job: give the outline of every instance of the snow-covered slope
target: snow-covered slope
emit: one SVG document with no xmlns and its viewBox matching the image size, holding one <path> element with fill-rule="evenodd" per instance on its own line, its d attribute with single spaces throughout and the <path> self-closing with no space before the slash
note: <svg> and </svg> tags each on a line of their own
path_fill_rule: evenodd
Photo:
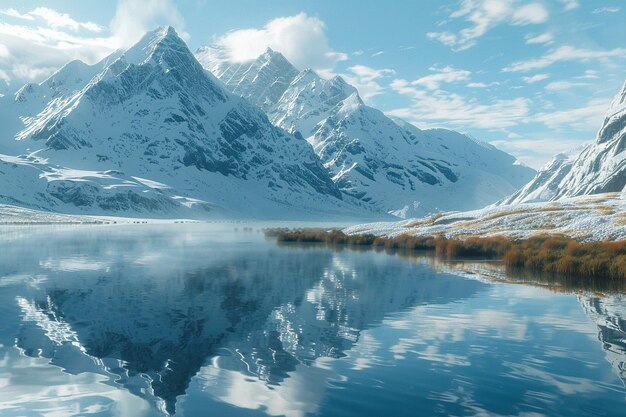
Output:
<svg viewBox="0 0 626 417">
<path fill-rule="evenodd" d="M 355 88 L 338 76 L 328 80 L 322 78 L 310 69 L 298 73 L 280 53 L 268 50 L 254 61 L 242 63 L 229 63 L 221 49 L 205 46 L 196 53 L 198 60 L 224 82 L 234 92 L 255 101 L 265 109 L 274 124 L 294 134 L 300 133 L 313 145 L 317 154 L 339 188 L 347 198 L 376 211 L 389 212 L 401 217 L 423 214 L 443 210 L 480 208 L 510 194 L 531 179 L 534 170 L 516 163 L 515 158 L 488 145 L 458 133 L 441 129 L 424 131 L 406 123 L 392 120 L 378 110 L 364 104 Z"/>
<path fill-rule="evenodd" d="M 519 190 L 510 196 L 498 202 L 498 205 L 517 204 L 527 202 L 535 202 L 548 201 L 556 198 L 561 192 L 560 184 L 565 177 L 569 175 L 580 150 L 567 153 L 560 153 L 553 157 L 545 166 L 540 169 L 532 180 Z"/>
<path fill-rule="evenodd" d="M 224 55 L 224 51 L 218 48 L 207 46 L 199 49 L 196 53 L 196 57 L 201 64 L 228 86 L 228 88 L 236 94 L 243 97 L 267 111 L 275 105 L 291 82 L 298 74 L 298 70 L 281 55 L 268 48 L 257 60 L 231 65 Z"/>
<path fill-rule="evenodd" d="M 343 231 L 349 234 L 368 234 L 394 236 L 405 234 L 417 236 L 440 236 L 451 238 L 481 237 L 499 235 L 515 238 L 526 238 L 539 234 L 550 234 L 563 235 L 578 239 L 589 240 L 626 240 L 626 193 L 605 193 L 596 195 L 567 198 L 552 202 L 541 202 L 510 205 L 492 206 L 473 211 L 440 213 L 427 217 L 396 222 L 382 222 L 352 226 Z"/>
<path fill-rule="evenodd" d="M 568 155 L 558 155 L 544 167 L 540 170 L 532 181 L 513 195 L 503 200 L 500 204 L 513 204 L 525 202 L 554 200 L 576 196 L 621 191 L 626 186 L 626 82 L 622 89 L 613 101 L 607 112 L 603 125 L 599 131 L 594 142 Z"/>
<path fill-rule="evenodd" d="M 0 106 L 4 137 L 0 145 L 0 152 L 13 155 L 26 154 L 37 159 L 20 166 L 48 172 L 52 163 L 57 176 L 40 174 L 38 182 L 30 170 L 26 176 L 39 184 L 31 189 L 25 188 L 19 196 L 3 186 L 4 200 L 26 202 L 33 207 L 92 213 L 127 211 L 160 213 L 180 208 L 179 201 L 194 201 L 242 217 L 308 217 L 324 213 L 353 214 L 354 207 L 342 201 L 342 195 L 306 141 L 274 126 L 260 109 L 230 92 L 212 75 L 201 66 L 172 28 L 164 27 L 149 33 L 130 50 L 117 52 L 93 67 L 74 60 L 41 84 L 24 86 L 14 97 L 3 97 Z M 117 199 L 120 192 L 125 195 L 129 205 L 111 206 L 92 196 L 96 193 Z M 73 189 L 61 198 L 53 192 L 62 183 L 50 181 L 52 177 L 64 179 L 63 187 Z M 21 178 L 14 174 L 3 178 L 19 190 Z M 148 204 L 134 195 L 151 200 Z M 47 167 L 37 166 L 43 160 Z M 65 204 L 59 206 L 54 198 Z"/>
<path fill-rule="evenodd" d="M 80 170 L 49 164 L 46 160 L 33 156 L 9 156 L 0 154 L 0 176 L 2 183 L 0 190 L 0 203 L 41 210 L 51 210 L 61 213 L 83 213 L 103 215 L 114 213 L 122 213 L 126 216 L 147 217 L 192 217 L 196 218 L 221 216 L 228 215 L 222 209 L 200 200 L 183 197 L 167 186 L 147 179 L 128 176 L 119 171 L 112 170 L 102 171 Z"/>
</svg>

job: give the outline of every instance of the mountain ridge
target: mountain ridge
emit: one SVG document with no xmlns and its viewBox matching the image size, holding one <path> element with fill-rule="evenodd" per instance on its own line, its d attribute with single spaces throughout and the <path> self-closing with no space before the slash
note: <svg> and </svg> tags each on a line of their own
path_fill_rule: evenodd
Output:
<svg viewBox="0 0 626 417">
<path fill-rule="evenodd" d="M 326 80 L 310 69 L 306 69 L 293 76 L 293 67 L 279 52 L 267 50 L 256 59 L 244 62 L 231 63 L 225 51 L 217 47 L 206 46 L 195 52 L 199 62 L 226 84 L 229 89 L 261 104 L 274 124 L 292 133 L 299 132 L 309 142 L 337 185 L 346 196 L 358 204 L 402 217 L 420 215 L 442 210 L 480 208 L 512 193 L 532 178 L 534 170 L 516 164 L 513 157 L 470 137 L 442 130 L 423 131 L 411 125 L 394 121 L 378 110 L 365 104 L 356 89 L 339 76 Z M 279 62 L 286 69 L 291 80 L 287 86 L 283 77 L 278 83 L 268 74 L 266 62 Z M 270 99 L 264 95 L 270 87 L 277 87 Z M 486 158 L 498 168 L 493 170 L 482 158 Z M 460 158 L 461 148 L 469 153 Z M 282 91 L 280 99 L 275 98 Z"/>
<path fill-rule="evenodd" d="M 119 51 L 94 66 L 71 62 L 41 84 L 25 86 L 12 100 L 4 96 L 0 106 L 8 109 L 4 118 L 24 114 L 23 122 L 11 120 L 12 126 L 24 125 L 14 134 L 17 141 L 6 137 L 0 153 L 30 155 L 35 159 L 19 166 L 46 171 L 42 164 L 53 164 L 65 171 L 119 172 L 119 183 L 103 185 L 93 183 L 89 193 L 96 194 L 126 186 L 128 178 L 139 177 L 149 180 L 138 186 L 144 194 L 166 195 L 175 204 L 178 214 L 203 215 L 186 210 L 190 204 L 179 204 L 179 200 L 200 202 L 205 207 L 219 207 L 237 217 L 288 217 L 333 214 L 343 216 L 363 216 L 366 212 L 342 201 L 342 196 L 308 144 L 302 138 L 275 127 L 261 110 L 225 89 L 219 81 L 199 64 L 184 42 L 171 27 L 162 27 L 145 35 L 137 44 L 125 51 Z M 56 181 L 45 175 L 39 177 L 42 185 L 35 187 L 38 193 L 20 200 L 37 201 L 37 208 L 45 207 L 51 210 L 68 206 L 58 202 L 59 198 L 49 194 Z M 85 179 L 65 176 L 64 180 L 80 186 L 62 196 L 66 201 L 97 201 L 93 195 L 83 195 Z M 102 207 L 76 205 L 75 210 L 83 214 L 92 209 L 99 213 Z M 144 207 L 135 207 L 126 211 L 145 213 Z M 12 189 L 19 189 L 19 178 L 6 176 L 16 182 Z M 128 204 L 133 207 L 134 197 L 129 197 Z M 0 191 L 5 200 L 12 198 Z M 163 184 L 153 188 L 148 184 Z"/>
</svg>

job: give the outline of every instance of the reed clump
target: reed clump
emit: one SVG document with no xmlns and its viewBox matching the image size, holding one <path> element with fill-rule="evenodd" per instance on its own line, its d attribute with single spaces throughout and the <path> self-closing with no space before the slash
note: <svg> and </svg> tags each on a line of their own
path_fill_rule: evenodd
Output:
<svg viewBox="0 0 626 417">
<path fill-rule="evenodd" d="M 503 260 L 506 266 L 510 268 L 552 273 L 597 279 L 626 280 L 626 241 L 611 241 L 589 242 L 582 243 L 570 238 L 560 237 L 540 236 L 514 242 L 513 247 L 504 255 Z"/>
<path fill-rule="evenodd" d="M 483 237 L 471 237 L 464 239 L 449 239 L 438 236 L 412 236 L 406 233 L 392 238 L 365 234 L 355 235 L 347 235 L 338 229 L 297 229 L 293 230 L 279 229 L 266 229 L 265 233 L 283 243 L 320 243 L 328 245 L 342 245 L 390 250 L 409 250 L 433 252 L 437 257 L 451 259 L 468 258 L 501 259 L 508 270 L 520 270 L 563 275 L 580 278 L 598 280 L 626 280 L 626 241 L 580 242 L 571 238 L 555 235 L 538 235 L 526 239 L 514 240 L 503 236 Z"/>
</svg>

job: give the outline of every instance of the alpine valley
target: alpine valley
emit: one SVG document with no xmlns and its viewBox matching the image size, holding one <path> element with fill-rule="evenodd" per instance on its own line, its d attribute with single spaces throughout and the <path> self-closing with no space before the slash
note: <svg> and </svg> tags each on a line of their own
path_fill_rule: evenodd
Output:
<svg viewBox="0 0 626 417">
<path fill-rule="evenodd" d="M 356 89 L 341 78 L 323 79 L 311 70 L 299 71 L 280 54 L 269 49 L 254 61 L 235 64 L 226 61 L 221 50 L 206 46 L 193 55 L 172 27 L 162 27 L 147 34 L 129 50 L 118 51 L 93 66 L 73 60 L 40 84 L 27 84 L 16 92 L 0 98 L 0 123 L 3 135 L 0 145 L 0 203 L 58 213 L 147 217 L 298 219 L 401 218 L 444 210 L 481 208 L 515 192 L 532 178 L 535 172 L 494 147 L 457 132 L 440 129 L 422 130 L 400 120 L 394 120 L 364 103 Z"/>
</svg>

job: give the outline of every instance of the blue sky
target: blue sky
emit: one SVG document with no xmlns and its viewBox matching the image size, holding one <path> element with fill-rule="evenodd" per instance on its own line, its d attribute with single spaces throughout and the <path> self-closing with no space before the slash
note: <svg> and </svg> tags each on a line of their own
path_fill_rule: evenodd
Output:
<svg viewBox="0 0 626 417">
<path fill-rule="evenodd" d="M 144 0 L 94 1 L 52 0 L 44 1 L 0 0 L 0 85 L 8 93 L 28 81 L 40 81 L 68 60 L 78 58 L 92 63 L 117 48 L 130 45 L 146 30 L 162 24 L 172 24 L 194 50 L 201 45 L 217 43 L 226 48 L 234 61 L 252 58 L 268 45 L 284 53 L 298 68 L 312 67 L 325 76 L 340 74 L 356 85 L 368 103 L 392 115 L 406 119 L 421 127 L 441 126 L 456 129 L 492 143 L 537 168 L 554 155 L 593 140 L 611 100 L 626 79 L 626 4 L 619 0 L 436 0 L 417 1 L 329 0 L 304 1 L 300 0 L 232 0 L 225 2 L 206 0 Z"/>
</svg>

